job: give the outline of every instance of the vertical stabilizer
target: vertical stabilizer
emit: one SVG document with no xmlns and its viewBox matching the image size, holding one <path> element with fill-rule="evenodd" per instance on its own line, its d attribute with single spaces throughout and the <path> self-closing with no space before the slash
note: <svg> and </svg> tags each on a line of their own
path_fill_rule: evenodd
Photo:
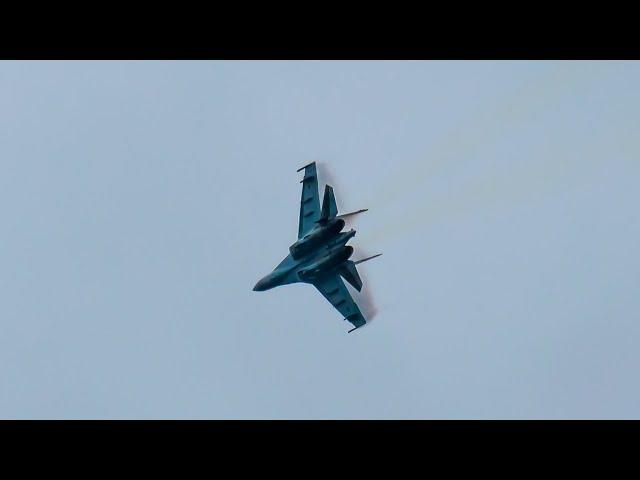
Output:
<svg viewBox="0 0 640 480">
<path fill-rule="evenodd" d="M 326 221 L 333 218 L 337 216 L 337 207 L 333 189 L 330 185 L 326 185 L 325 188 L 323 201 L 320 219 L 320 221 Z"/>
</svg>

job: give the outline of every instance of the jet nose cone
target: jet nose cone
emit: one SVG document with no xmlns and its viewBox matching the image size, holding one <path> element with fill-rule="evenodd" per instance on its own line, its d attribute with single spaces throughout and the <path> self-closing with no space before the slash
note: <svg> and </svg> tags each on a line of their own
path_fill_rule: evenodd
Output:
<svg viewBox="0 0 640 480">
<path fill-rule="evenodd" d="M 254 287 L 252 291 L 264 291 L 269 290 L 280 284 L 279 283 L 279 277 L 277 273 L 272 272 L 259 280 Z"/>
</svg>

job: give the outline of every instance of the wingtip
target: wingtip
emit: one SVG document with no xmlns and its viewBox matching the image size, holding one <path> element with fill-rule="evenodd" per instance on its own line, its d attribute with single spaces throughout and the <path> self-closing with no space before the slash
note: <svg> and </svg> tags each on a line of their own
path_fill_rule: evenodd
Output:
<svg viewBox="0 0 640 480">
<path fill-rule="evenodd" d="M 366 324 L 366 322 L 349 330 L 347 333 L 350 333 L 360 328 Z"/>
<path fill-rule="evenodd" d="M 305 165 L 297 170 L 297 172 L 299 172 L 316 163 L 314 160 L 313 162 L 311 162 L 306 165 Z"/>
<path fill-rule="evenodd" d="M 354 324 L 354 328 L 353 328 L 346 333 L 350 333 L 355 330 L 367 324 L 366 319 L 359 312 L 348 316 L 343 320 L 347 320 L 353 323 Z"/>
</svg>

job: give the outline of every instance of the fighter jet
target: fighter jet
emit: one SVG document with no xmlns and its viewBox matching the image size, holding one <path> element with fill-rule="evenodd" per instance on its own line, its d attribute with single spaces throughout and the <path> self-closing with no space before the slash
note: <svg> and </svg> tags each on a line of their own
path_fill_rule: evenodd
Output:
<svg viewBox="0 0 640 480">
<path fill-rule="evenodd" d="M 382 255 L 378 254 L 356 261 L 349 260 L 355 249 L 345 244 L 357 233 L 354 229 L 344 232 L 345 218 L 368 210 L 366 209 L 339 215 L 332 186 L 326 185 L 322 205 L 320 205 L 316 164 L 313 162 L 297 170 L 304 172 L 299 218 L 298 240 L 289 247 L 289 255 L 270 273 L 257 282 L 253 291 L 265 291 L 278 286 L 301 282 L 311 284 L 354 326 L 349 333 L 366 324 L 366 320 L 343 282 L 342 277 L 357 290 L 361 291 L 363 284 L 355 265 Z"/>
</svg>

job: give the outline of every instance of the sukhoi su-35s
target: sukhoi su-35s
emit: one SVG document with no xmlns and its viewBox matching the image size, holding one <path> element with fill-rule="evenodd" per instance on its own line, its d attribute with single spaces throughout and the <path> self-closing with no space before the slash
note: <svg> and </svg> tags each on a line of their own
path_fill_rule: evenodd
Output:
<svg viewBox="0 0 640 480">
<path fill-rule="evenodd" d="M 346 244 L 357 232 L 353 229 L 343 232 L 345 224 L 344 218 L 366 211 L 365 209 L 350 213 L 338 215 L 333 188 L 326 184 L 322 205 L 320 206 L 316 164 L 313 162 L 298 170 L 304 170 L 304 174 L 299 219 L 298 240 L 289 247 L 289 255 L 270 273 L 257 282 L 253 291 L 264 291 L 279 286 L 300 282 L 314 285 L 327 300 L 354 326 L 350 332 L 366 324 L 366 320 L 341 279 L 348 281 L 357 291 L 361 291 L 363 284 L 355 265 L 376 257 L 380 254 L 356 261 L 349 260 L 355 250 Z"/>
</svg>

